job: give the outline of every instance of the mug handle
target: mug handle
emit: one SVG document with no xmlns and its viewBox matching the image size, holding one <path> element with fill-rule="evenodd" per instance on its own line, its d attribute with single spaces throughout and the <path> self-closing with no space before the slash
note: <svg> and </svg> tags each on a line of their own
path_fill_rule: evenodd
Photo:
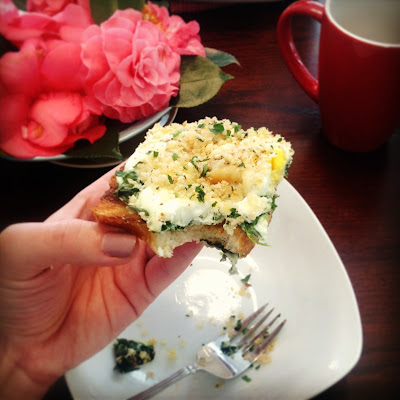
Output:
<svg viewBox="0 0 400 400">
<path fill-rule="evenodd" d="M 312 0 L 301 0 L 290 5 L 281 15 L 278 21 L 277 30 L 278 43 L 282 53 L 283 57 L 295 79 L 309 96 L 317 103 L 319 102 L 318 89 L 319 85 L 318 80 L 313 77 L 302 61 L 296 49 L 293 39 L 291 25 L 292 17 L 298 15 L 311 17 L 321 23 L 324 12 L 324 8 L 323 5 Z"/>
</svg>

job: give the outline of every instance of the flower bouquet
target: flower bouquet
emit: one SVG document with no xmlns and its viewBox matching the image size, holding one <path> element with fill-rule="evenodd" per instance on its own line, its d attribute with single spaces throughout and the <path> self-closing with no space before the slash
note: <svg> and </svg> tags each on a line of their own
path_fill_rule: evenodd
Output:
<svg viewBox="0 0 400 400">
<path fill-rule="evenodd" d="M 119 131 L 135 121 L 139 121 L 169 107 L 194 107 L 207 101 L 217 94 L 223 83 L 234 77 L 223 72 L 220 67 L 238 62 L 233 56 L 218 50 L 203 47 L 199 34 L 199 25 L 195 20 L 187 23 L 180 17 L 169 13 L 166 7 L 141 0 L 35 0 L 20 1 L 0 0 L 0 33 L 1 37 L 0 80 L 0 146 L 1 154 L 24 160 L 39 157 L 52 157 L 62 154 L 72 157 L 110 157 L 123 160 L 119 147 Z"/>
</svg>

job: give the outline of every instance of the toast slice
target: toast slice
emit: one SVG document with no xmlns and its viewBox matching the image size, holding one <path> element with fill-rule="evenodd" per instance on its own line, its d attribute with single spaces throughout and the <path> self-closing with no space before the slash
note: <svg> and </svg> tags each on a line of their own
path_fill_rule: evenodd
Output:
<svg viewBox="0 0 400 400">
<path fill-rule="evenodd" d="M 267 227 L 271 220 L 276 204 L 276 189 L 292 162 L 293 152 L 291 145 L 278 135 L 274 135 L 265 128 L 243 130 L 241 126 L 228 120 L 207 117 L 197 122 L 170 125 L 163 127 L 158 124 L 148 131 L 145 140 L 110 181 L 110 188 L 103 196 L 97 206 L 92 209 L 97 221 L 121 228 L 134 234 L 147 243 L 160 257 L 171 257 L 174 248 L 190 241 L 204 242 L 208 246 L 219 248 L 231 259 L 248 255 L 256 243 L 266 244 Z"/>
<path fill-rule="evenodd" d="M 110 188 L 103 196 L 97 206 L 92 209 L 94 215 L 97 221 L 123 229 L 135 235 L 147 243 L 155 253 L 162 257 L 171 257 L 173 253 L 174 248 L 190 241 L 203 242 L 210 247 L 215 247 L 221 250 L 231 258 L 236 254 L 240 257 L 244 257 L 250 253 L 255 244 L 241 228 L 236 227 L 232 234 L 228 234 L 224 229 L 222 224 L 214 225 L 191 225 L 183 229 L 172 231 L 165 231 L 161 233 L 151 232 L 148 228 L 146 223 L 136 211 L 132 209 L 119 199 L 116 193 L 118 186 L 115 176 L 110 179 Z"/>
</svg>

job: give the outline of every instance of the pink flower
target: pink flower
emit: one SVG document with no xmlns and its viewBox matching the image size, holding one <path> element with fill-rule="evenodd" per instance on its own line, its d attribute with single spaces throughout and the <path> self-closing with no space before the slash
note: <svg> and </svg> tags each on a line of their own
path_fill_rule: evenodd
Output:
<svg viewBox="0 0 400 400">
<path fill-rule="evenodd" d="M 131 122 L 149 115 L 167 106 L 171 97 L 177 95 L 180 76 L 180 56 L 171 49 L 161 29 L 149 21 L 144 21 L 140 12 L 129 9 L 117 11 L 106 21 L 99 26 L 93 25 L 87 29 L 83 35 L 82 54 L 83 62 L 88 70 L 86 82 L 88 88 L 92 91 L 91 107 L 100 107 L 106 116 L 125 122 Z"/>
<path fill-rule="evenodd" d="M 92 143 L 105 134 L 105 126 L 99 123 L 98 115 L 93 114 L 87 104 L 82 78 L 84 69 L 80 59 L 80 45 L 73 43 L 69 43 L 59 40 L 45 41 L 34 39 L 25 42 L 20 51 L 7 53 L 0 59 L 0 107 L 2 111 L 0 115 L 0 148 L 7 153 L 19 158 L 31 158 L 37 156 L 53 156 L 64 152 L 73 146 L 78 139 L 87 139 Z"/>
<path fill-rule="evenodd" d="M 24 13 L 19 11 L 11 0 L 3 0 L 0 4 L 0 33 L 15 44 L 20 45 L 24 40 L 32 38 L 47 36 L 54 36 L 57 31 L 57 23 L 50 18 L 49 16 L 35 13 Z"/>
<path fill-rule="evenodd" d="M 38 12 L 46 14 L 51 16 L 56 14 L 60 12 L 65 9 L 68 4 L 77 4 L 84 8 L 90 16 L 90 9 L 89 0 L 27 0 L 27 11 L 32 12 Z"/>
<path fill-rule="evenodd" d="M 143 19 L 147 20 L 157 25 L 163 30 L 164 34 L 167 39 L 169 44 L 174 51 L 181 55 L 194 55 L 205 56 L 205 51 L 200 39 L 199 33 L 200 29 L 199 24 L 195 21 L 190 21 L 189 23 L 185 23 L 181 17 L 176 15 L 169 16 L 168 11 L 165 7 L 161 7 L 149 1 L 147 5 L 145 5 L 142 11 Z"/>
<path fill-rule="evenodd" d="M 56 38 L 78 42 L 83 31 L 93 22 L 89 11 L 79 5 L 71 4 L 67 5 L 63 10 L 54 16 L 50 16 L 43 13 L 35 12 L 27 12 L 19 11 L 11 0 L 1 0 L 0 5 L 0 33 L 19 47 L 26 40 L 34 38 L 51 39 Z"/>
</svg>

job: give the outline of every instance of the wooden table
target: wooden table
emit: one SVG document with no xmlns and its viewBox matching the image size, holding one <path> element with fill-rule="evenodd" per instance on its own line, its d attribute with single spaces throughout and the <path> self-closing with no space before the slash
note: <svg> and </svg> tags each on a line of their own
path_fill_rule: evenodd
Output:
<svg viewBox="0 0 400 400">
<path fill-rule="evenodd" d="M 398 204 L 400 190 L 400 134 L 399 129 L 382 149 L 366 154 L 350 154 L 333 147 L 323 137 L 317 105 L 307 97 L 286 68 L 277 46 L 276 27 L 278 17 L 289 2 L 284 1 L 276 3 L 243 4 L 205 9 L 191 13 L 181 13 L 185 20 L 197 19 L 201 26 L 201 34 L 204 45 L 226 51 L 236 56 L 242 66 L 226 66 L 225 71 L 235 76 L 234 80 L 227 82 L 218 95 L 208 103 L 193 109 L 179 110 L 176 121 L 193 121 L 207 115 L 235 120 L 246 128 L 266 126 L 290 140 L 296 152 L 289 179 L 311 207 L 328 233 L 343 261 L 355 290 L 362 318 L 364 341 L 361 359 L 348 376 L 315 398 L 319 400 L 344 399 L 381 399 L 397 397 L 389 394 L 399 388 L 400 362 L 399 296 L 397 289 L 400 283 L 400 247 L 399 238 L 400 214 Z M 81 189 L 106 172 L 108 168 L 86 169 L 67 168 L 50 163 L 22 163 L 0 160 L 3 190 L 1 196 L 2 208 L 1 227 L 20 221 L 40 221 L 56 210 Z M 300 52 L 312 72 L 316 74 L 317 64 L 319 25 L 313 21 L 299 18 L 294 24 L 295 38 Z M 72 399 L 64 382 L 61 378 L 48 392 L 46 399 Z"/>
</svg>

